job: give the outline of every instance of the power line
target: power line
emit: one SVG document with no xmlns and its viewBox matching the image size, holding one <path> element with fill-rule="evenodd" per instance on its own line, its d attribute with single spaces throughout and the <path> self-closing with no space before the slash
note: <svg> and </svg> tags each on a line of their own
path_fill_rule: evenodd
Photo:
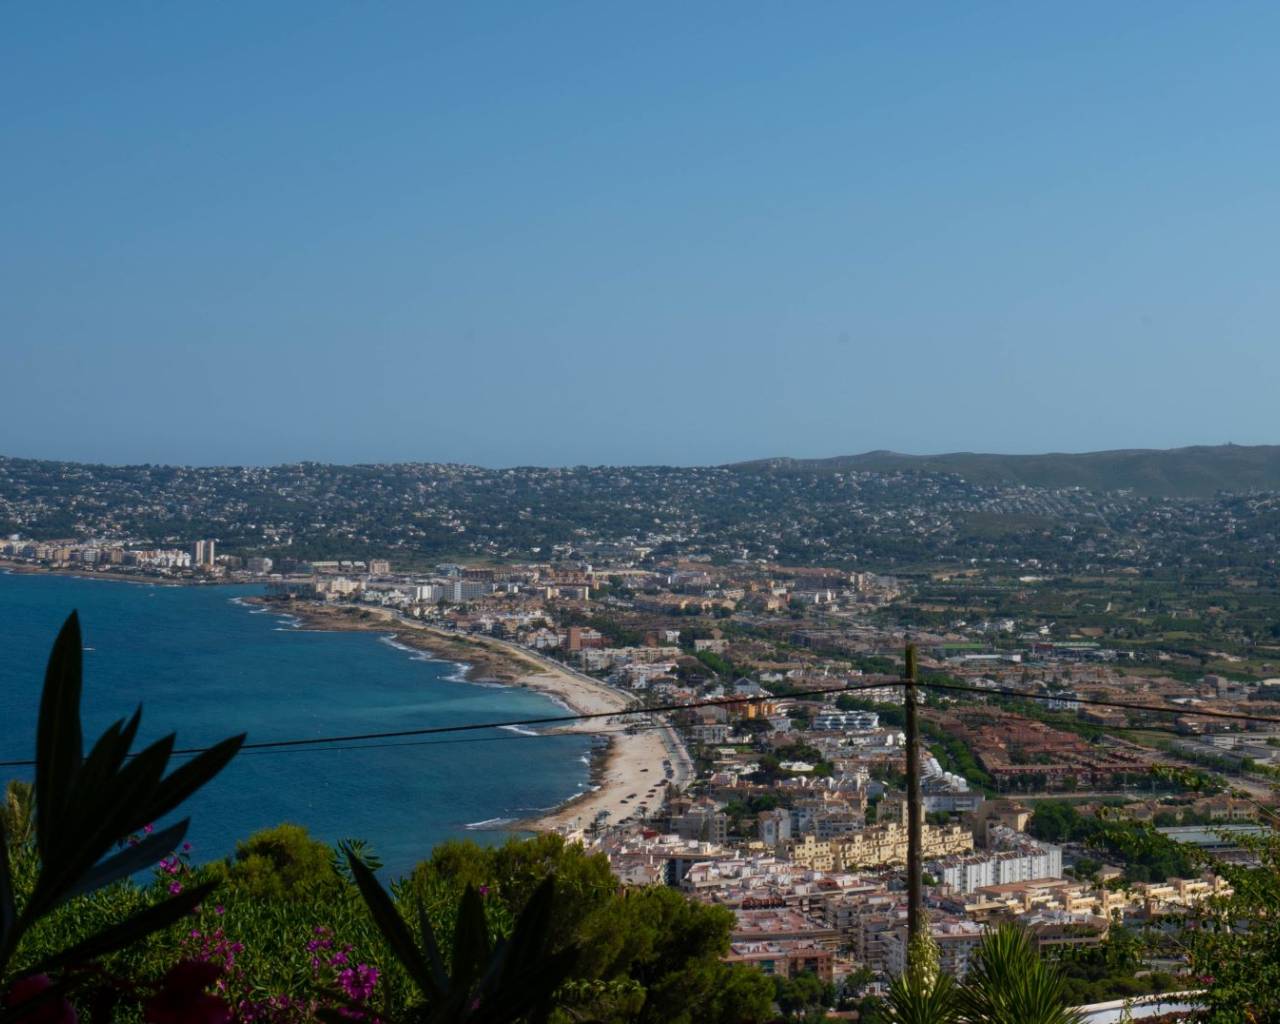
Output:
<svg viewBox="0 0 1280 1024">
<path fill-rule="evenodd" d="M 350 745 L 296 747 L 249 750 L 246 754 L 253 756 L 300 753 L 356 751 L 408 747 L 501 742 L 527 740 L 585 737 L 604 737 L 648 731 L 656 731 L 666 728 L 666 724 L 640 724 L 617 729 L 532 733 L 511 733 L 499 736 L 470 736 L 462 738 L 437 740 L 410 740 L 390 743 L 372 742 Z M 175 756 L 195 756 L 194 753 L 175 753 Z"/>
<path fill-rule="evenodd" d="M 1017 699 L 1067 701 L 1077 704 L 1190 716 L 1210 717 L 1230 720 L 1251 721 L 1280 725 L 1280 717 L 1253 715 L 1243 713 L 1204 709 L 1169 708 L 1165 706 L 1130 702 L 1111 701 L 1093 698 L 1032 693 L 1004 688 L 988 688 L 933 681 L 922 681 L 919 686 L 934 689 L 1004 696 Z"/>
<path fill-rule="evenodd" d="M 821 696 L 848 694 L 906 686 L 905 680 L 886 680 L 878 682 L 796 691 L 781 695 L 740 696 L 591 713 L 579 713 L 534 718 L 309 738 L 303 738 L 247 743 L 240 748 L 245 752 L 306 747 L 322 747 L 361 742 L 471 732 L 510 727 L 525 727 L 668 713 L 711 707 L 720 707 Z M 920 680 L 917 684 L 920 688 L 1035 701 L 1063 701 L 1126 710 L 1264 723 L 1280 726 L 1280 717 L 1253 715 L 1219 710 L 1171 708 L 1160 705 L 1028 692 L 1005 688 L 989 688 L 957 683 L 940 682 L 936 678 Z M 0 760 L 0 767 L 33 767 L 36 761 L 28 759 Z M 209 747 L 174 749 L 173 756 L 201 754 Z M 667 728 L 666 723 L 657 723 L 653 728 Z"/>
<path fill-rule="evenodd" d="M 393 739 L 475 731 L 507 727 L 565 724 L 575 722 L 654 714 L 716 706 L 729 706 L 765 701 L 880 688 L 880 684 L 861 684 L 837 689 L 818 689 L 794 692 L 783 697 L 771 695 L 752 697 L 738 697 L 625 709 L 605 712 L 581 713 L 525 719 L 465 724 L 336 736 L 269 741 L 242 744 L 241 751 L 338 744 L 370 740 Z M 0 760 L 0 767 L 34 767 L 34 760 Z M 199 754 L 210 748 L 200 747 L 173 750 L 172 755 Z"/>
</svg>

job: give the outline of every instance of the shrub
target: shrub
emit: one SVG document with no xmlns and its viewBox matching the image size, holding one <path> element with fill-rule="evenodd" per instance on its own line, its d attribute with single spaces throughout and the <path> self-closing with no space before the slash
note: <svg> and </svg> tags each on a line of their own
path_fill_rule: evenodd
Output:
<svg viewBox="0 0 1280 1024">
<path fill-rule="evenodd" d="M 312 838 L 303 826 L 285 823 L 256 832 L 248 839 L 237 844 L 237 850 L 227 872 L 228 886 L 255 898 L 295 899 L 332 893 L 340 887 L 342 881 L 334 865 L 333 852 L 329 846 Z"/>
</svg>

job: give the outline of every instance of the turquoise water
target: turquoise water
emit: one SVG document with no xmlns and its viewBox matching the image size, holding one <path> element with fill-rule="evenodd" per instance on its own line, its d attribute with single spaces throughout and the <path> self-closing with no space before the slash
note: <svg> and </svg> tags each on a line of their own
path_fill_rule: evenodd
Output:
<svg viewBox="0 0 1280 1024">
<path fill-rule="evenodd" d="M 377 634 L 295 630 L 284 618 L 237 603 L 235 598 L 258 592 L 252 587 L 161 587 L 69 577 L 0 573 L 0 761 L 32 757 L 39 695 L 49 647 L 67 613 L 79 609 L 86 649 L 83 709 L 87 746 L 106 725 L 143 704 L 142 740 L 177 730 L 179 747 L 203 745 L 245 730 L 254 741 L 408 729 L 564 713 L 551 699 L 529 691 L 459 681 L 459 666 L 397 647 Z M 190 837 L 198 860 L 223 856 L 253 830 L 285 821 L 298 822 L 326 841 L 358 836 L 369 841 L 392 875 L 405 872 L 443 838 L 465 836 L 491 842 L 502 834 L 466 826 L 518 818 L 555 805 L 586 786 L 589 738 L 578 736 L 527 737 L 499 729 L 377 748 L 243 754 L 182 810 L 193 817 Z"/>
</svg>

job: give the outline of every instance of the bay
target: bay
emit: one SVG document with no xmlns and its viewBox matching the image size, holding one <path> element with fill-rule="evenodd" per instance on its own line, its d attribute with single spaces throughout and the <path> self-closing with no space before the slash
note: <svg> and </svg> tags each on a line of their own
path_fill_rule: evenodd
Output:
<svg viewBox="0 0 1280 1024">
<path fill-rule="evenodd" d="M 460 681 L 461 667 L 400 648 L 377 633 L 300 631 L 280 616 L 238 602 L 261 588 L 234 586 L 168 587 L 50 575 L 0 573 L 0 761 L 32 758 L 40 689 L 50 646 L 68 612 L 78 608 L 86 650 L 83 708 L 87 744 L 107 725 L 143 705 L 142 741 L 176 730 L 179 747 L 202 746 L 245 730 L 250 742 L 402 730 L 563 714 L 550 698 L 524 689 Z M 437 738 L 407 739 L 375 747 L 345 742 L 337 748 L 244 753 L 181 810 L 193 818 L 190 834 L 197 862 L 227 855 L 252 831 L 286 821 L 301 824 L 327 843 L 351 837 L 368 840 L 392 877 L 406 872 L 443 839 L 463 836 L 486 842 L 504 838 L 499 825 L 555 805 L 587 786 L 588 737 L 569 735 L 525 737 L 510 730 L 494 729 Z M 29 769 L 0 769 L 4 777 L 29 775 Z"/>
</svg>

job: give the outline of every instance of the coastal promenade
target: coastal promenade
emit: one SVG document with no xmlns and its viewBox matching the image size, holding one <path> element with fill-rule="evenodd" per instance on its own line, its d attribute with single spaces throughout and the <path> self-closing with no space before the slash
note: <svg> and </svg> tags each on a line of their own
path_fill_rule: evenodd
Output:
<svg viewBox="0 0 1280 1024">
<path fill-rule="evenodd" d="M 339 607 L 296 603 L 286 609 L 308 628 L 345 630 L 396 631 L 397 640 L 441 657 L 467 663 L 509 685 L 521 686 L 547 694 L 577 714 L 596 715 L 633 710 L 639 705 L 634 697 L 544 655 L 510 641 L 440 629 L 384 608 L 361 608 L 369 617 L 356 619 Z M 587 829 L 596 820 L 612 825 L 637 815 L 641 803 L 654 812 L 661 806 L 667 779 L 664 762 L 670 762 L 672 786 L 684 786 L 692 777 L 692 760 L 668 721 L 657 715 L 634 715 L 623 718 L 599 718 L 555 726 L 553 731 L 602 735 L 609 746 L 593 772 L 593 788 L 536 818 L 521 821 L 516 827 L 539 831 Z"/>
</svg>

